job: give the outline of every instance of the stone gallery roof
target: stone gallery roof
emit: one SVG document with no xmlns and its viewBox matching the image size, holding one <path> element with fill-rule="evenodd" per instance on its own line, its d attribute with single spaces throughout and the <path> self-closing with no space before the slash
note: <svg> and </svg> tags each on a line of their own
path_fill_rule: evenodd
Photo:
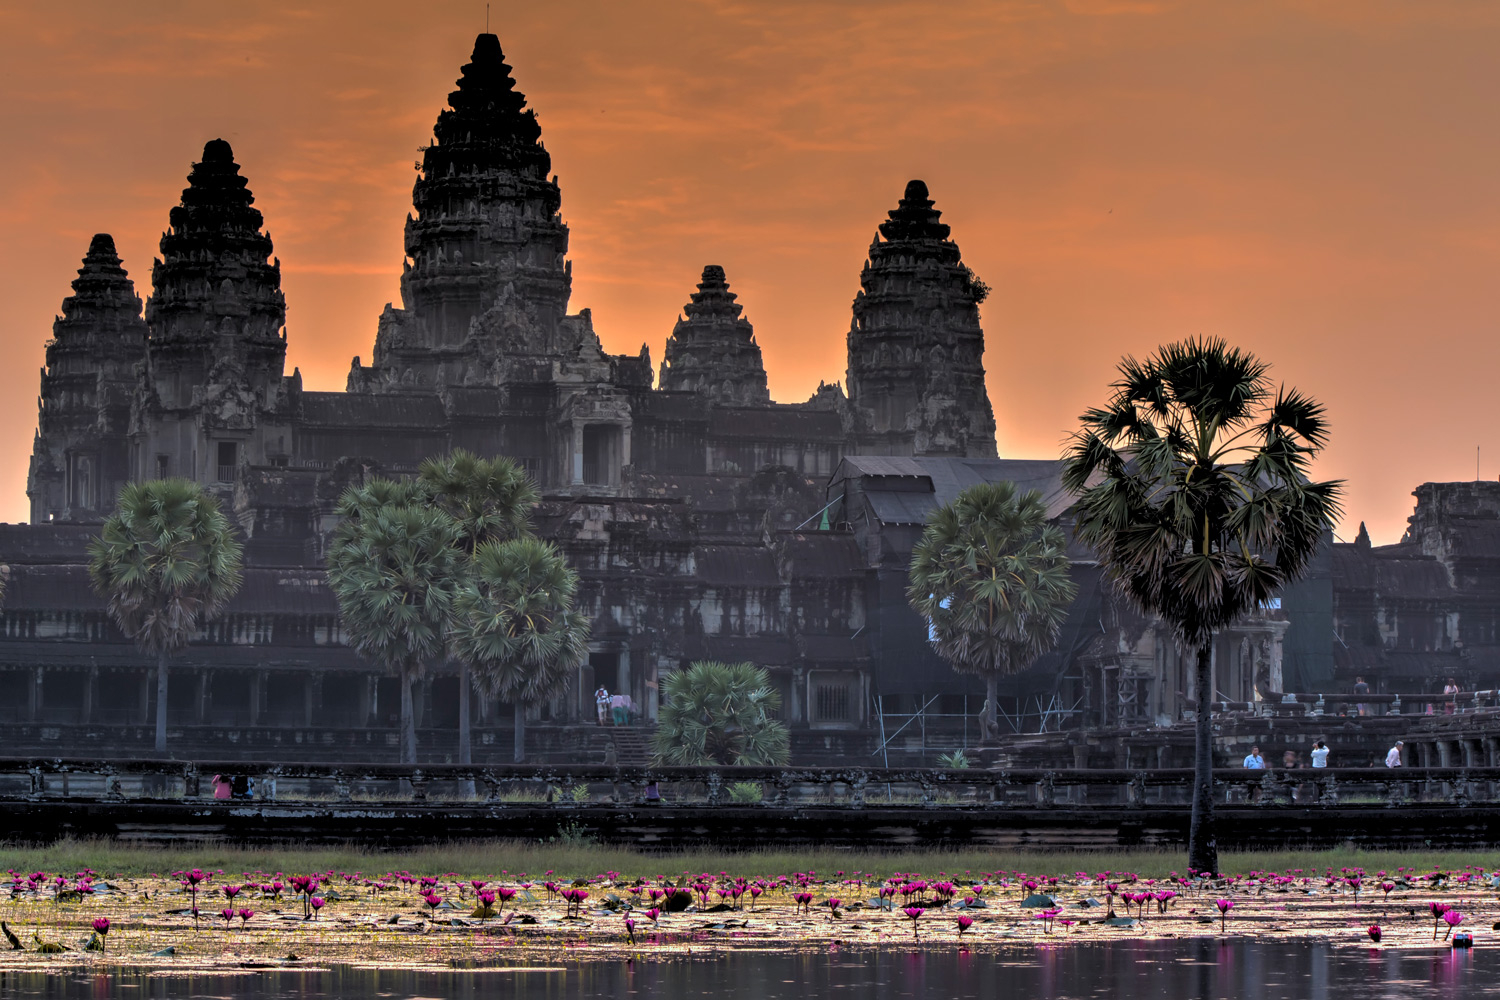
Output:
<svg viewBox="0 0 1500 1000">
<path fill-rule="evenodd" d="M 254 614 L 337 615 L 337 603 L 320 569 L 294 569 L 245 567 L 242 587 L 227 609 L 227 614 Z M 94 591 L 85 564 L 12 566 L 4 602 L 8 611 L 58 611 L 103 612 L 106 604 Z"/>
<path fill-rule="evenodd" d="M 337 427 L 343 429 L 365 429 L 376 427 L 435 429 L 443 425 L 445 417 L 441 399 L 433 393 L 385 393 L 377 395 L 336 392 L 302 392 L 302 424 L 314 427 Z"/>
<path fill-rule="evenodd" d="M 815 439 L 821 439 L 842 442 L 843 430 L 839 414 L 830 410 L 806 408 L 806 404 L 771 404 L 766 406 L 744 407 L 716 407 L 712 413 L 710 431 L 715 436 L 730 438 L 745 438 L 757 440 L 779 440 L 800 443 Z"/>
</svg>

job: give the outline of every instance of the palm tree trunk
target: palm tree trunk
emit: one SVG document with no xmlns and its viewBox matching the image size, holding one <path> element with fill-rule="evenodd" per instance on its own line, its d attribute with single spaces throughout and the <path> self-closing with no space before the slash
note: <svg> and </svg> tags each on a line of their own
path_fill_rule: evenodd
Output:
<svg viewBox="0 0 1500 1000">
<path fill-rule="evenodd" d="M 472 765 L 470 714 L 470 688 L 471 684 L 469 665 L 466 660 L 459 660 L 458 665 L 459 738 L 458 759 L 460 765 Z M 461 784 L 462 794 L 472 798 L 475 794 L 475 782 L 471 779 L 465 779 Z"/>
<path fill-rule="evenodd" d="M 459 717 L 458 740 L 458 763 L 462 765 L 472 764 L 470 716 L 470 675 L 467 661 L 460 660 L 458 664 L 458 707 Z"/>
<path fill-rule="evenodd" d="M 1217 844 L 1214 826 L 1213 759 L 1211 720 L 1213 693 L 1211 687 L 1211 665 L 1212 647 L 1211 640 L 1203 643 L 1197 652 L 1196 674 L 1197 706 L 1195 729 L 1194 781 L 1189 844 L 1189 868 L 1196 872 L 1217 873 Z"/>
<path fill-rule="evenodd" d="M 525 707 L 522 701 L 517 699 L 514 704 L 514 748 L 513 759 L 515 763 L 523 763 L 525 756 Z"/>
<path fill-rule="evenodd" d="M 987 698 L 985 712 L 985 722 L 986 732 L 983 737 L 988 741 L 998 741 L 998 674 L 989 671 L 986 675 L 986 686 Z"/>
<path fill-rule="evenodd" d="M 155 751 L 159 754 L 166 754 L 168 695 L 168 678 L 167 655 L 164 650 L 157 654 L 157 698 L 155 728 Z"/>
<path fill-rule="evenodd" d="M 401 762 L 405 764 L 416 764 L 416 751 L 415 726 L 412 689 L 413 673 L 409 666 L 402 665 L 400 678 L 401 694 Z"/>
</svg>

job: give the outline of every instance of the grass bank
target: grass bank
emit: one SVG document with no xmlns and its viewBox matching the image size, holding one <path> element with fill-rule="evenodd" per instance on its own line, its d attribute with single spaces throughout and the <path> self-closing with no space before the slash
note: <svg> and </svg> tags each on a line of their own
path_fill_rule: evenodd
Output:
<svg viewBox="0 0 1500 1000">
<path fill-rule="evenodd" d="M 708 850 L 652 855 L 628 849 L 577 843 L 523 843 L 503 840 L 455 842 L 389 853 L 353 848 L 310 848 L 293 845 L 247 849 L 219 844 L 155 846 L 121 844 L 113 841 L 63 840 L 47 847 L 0 845 L 0 870 L 68 872 L 89 868 L 104 875 L 145 875 L 196 867 L 234 872 L 360 871 L 373 875 L 397 869 L 425 875 L 497 875 L 501 872 L 539 874 L 549 870 L 572 877 L 615 871 L 628 878 L 725 871 L 750 878 L 813 871 L 826 875 L 839 871 L 862 871 L 887 876 L 895 872 L 948 873 L 1015 871 L 1048 874 L 1111 870 L 1156 877 L 1186 869 L 1186 853 L 1160 851 L 1063 852 L 957 849 L 881 853 L 825 850 L 731 852 Z M 1500 851 L 1366 851 L 1351 849 L 1266 852 L 1224 852 L 1220 868 L 1231 875 L 1257 870 L 1362 868 L 1371 872 L 1404 867 L 1421 870 L 1462 868 L 1467 865 L 1500 868 Z"/>
</svg>

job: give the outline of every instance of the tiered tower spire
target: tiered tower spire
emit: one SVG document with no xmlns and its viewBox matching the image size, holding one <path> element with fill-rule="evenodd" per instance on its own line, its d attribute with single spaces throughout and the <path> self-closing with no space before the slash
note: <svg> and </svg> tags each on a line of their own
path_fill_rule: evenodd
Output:
<svg viewBox="0 0 1500 1000">
<path fill-rule="evenodd" d="M 208 381 L 212 370 L 232 366 L 247 374 L 258 389 L 282 375 L 285 352 L 285 301 L 281 290 L 279 261 L 269 260 L 274 246 L 269 234 L 261 232 L 263 220 L 228 142 L 216 138 L 205 145 L 201 161 L 193 165 L 180 205 L 170 211 L 170 229 L 160 238 L 161 255 L 153 269 L 153 295 L 147 306 L 152 370 L 161 404 L 171 407 L 190 403 L 190 386 Z"/>
<path fill-rule="evenodd" d="M 108 233 L 95 235 L 72 286 L 73 294 L 63 300 L 61 313 L 53 323 L 53 338 L 46 344 L 46 366 L 42 369 L 38 427 L 28 481 L 33 523 L 61 518 L 92 519 L 108 508 L 129 474 L 127 432 L 136 365 L 144 358 L 147 326 L 142 318 L 142 303 Z"/>
<path fill-rule="evenodd" d="M 861 276 L 861 290 L 855 298 L 848 340 L 848 380 L 856 449 L 872 454 L 995 456 L 995 423 L 984 381 L 983 356 L 984 340 L 977 307 L 989 290 L 962 262 L 958 246 L 949 239 L 950 227 L 942 223 L 924 181 L 910 181 L 898 206 L 880 226 Z"/>
<path fill-rule="evenodd" d="M 736 302 L 737 295 L 729 290 L 723 267 L 716 265 L 705 266 L 698 288 L 684 308 L 686 318 L 679 318 L 666 344 L 665 358 L 660 369 L 659 388 L 693 391 L 732 405 L 767 404 L 770 400 L 761 350 L 755 340 L 751 323 L 741 315 L 743 307 Z"/>
<path fill-rule="evenodd" d="M 353 367 L 348 387 L 371 390 L 498 382 L 507 379 L 505 358 L 554 356 L 575 345 L 562 329 L 570 293 L 570 269 L 565 260 L 569 233 L 559 214 L 561 197 L 535 115 L 516 85 L 495 34 L 481 34 L 434 128 L 434 142 L 425 148 L 413 194 L 414 214 L 408 216 L 405 234 L 406 263 L 401 285 L 404 310 L 389 310 L 382 316 L 371 368 Z"/>
</svg>

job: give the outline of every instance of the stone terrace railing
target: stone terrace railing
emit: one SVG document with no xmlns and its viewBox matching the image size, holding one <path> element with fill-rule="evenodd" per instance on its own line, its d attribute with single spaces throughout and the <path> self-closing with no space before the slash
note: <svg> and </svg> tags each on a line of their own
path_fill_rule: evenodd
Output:
<svg viewBox="0 0 1500 1000">
<path fill-rule="evenodd" d="M 1461 691 L 1456 694 L 1428 693 L 1403 694 L 1399 693 L 1361 694 L 1342 692 L 1272 694 L 1262 702 L 1214 702 L 1210 704 L 1215 713 L 1243 713 L 1250 712 L 1317 715 L 1334 714 L 1341 709 L 1351 713 L 1364 704 L 1369 715 L 1378 716 L 1391 715 L 1426 716 L 1430 707 L 1434 714 L 1470 713 L 1488 707 L 1492 708 L 1500 704 L 1500 690 Z M 1196 708 L 1196 701 L 1188 698 L 1185 703 L 1189 708 Z"/>
<path fill-rule="evenodd" d="M 993 769 L 680 767 L 516 766 L 434 766 L 286 764 L 256 766 L 152 760 L 93 761 L 0 757 L 0 803 L 173 804 L 212 809 L 262 805 L 270 807 L 309 805 L 330 810 L 392 808 L 495 812 L 513 808 L 602 808 L 743 806 L 765 808 L 923 809 L 1184 808 L 1190 804 L 1193 771 L 1186 769 L 1009 770 Z M 1411 804 L 1457 807 L 1500 802 L 1500 767 L 1346 768 L 1247 771 L 1239 768 L 1215 769 L 1216 800 L 1244 807 L 1394 807 Z M 254 782 L 253 802 L 213 799 L 210 781 L 215 773 L 249 776 Z"/>
</svg>

